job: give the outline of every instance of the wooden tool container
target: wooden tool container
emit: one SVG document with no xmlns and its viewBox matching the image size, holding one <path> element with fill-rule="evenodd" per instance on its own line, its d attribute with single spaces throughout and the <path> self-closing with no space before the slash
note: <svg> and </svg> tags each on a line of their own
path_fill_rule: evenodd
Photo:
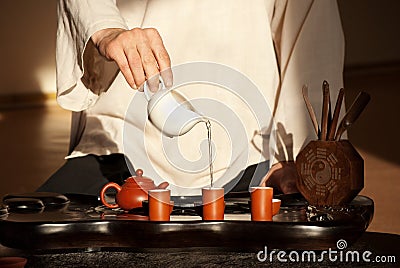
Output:
<svg viewBox="0 0 400 268">
<path fill-rule="evenodd" d="M 311 205 L 324 206 L 330 206 L 343 205 L 353 200 L 364 187 L 364 162 L 362 158 L 348 140 L 334 141 L 324 141 L 316 140 L 310 142 L 298 155 L 296 159 L 296 165 L 299 176 L 297 183 L 298 189 Z"/>
<path fill-rule="evenodd" d="M 322 85 L 323 101 L 322 109 L 321 128 L 319 126 L 312 106 L 308 96 L 308 89 L 306 85 L 302 88 L 304 100 L 315 130 L 318 140 L 311 141 L 307 146 L 300 151 L 296 159 L 296 168 L 299 175 L 296 182 L 298 189 L 301 193 L 311 205 L 322 206 L 332 206 L 343 205 L 352 201 L 363 188 L 364 184 L 364 164 L 363 159 L 348 140 L 341 140 L 342 135 L 356 120 L 369 102 L 370 98 L 369 94 L 362 92 L 359 94 L 339 124 L 338 119 L 344 95 L 344 88 L 340 89 L 332 118 L 331 113 L 330 91 L 328 82 L 324 81 Z"/>
</svg>

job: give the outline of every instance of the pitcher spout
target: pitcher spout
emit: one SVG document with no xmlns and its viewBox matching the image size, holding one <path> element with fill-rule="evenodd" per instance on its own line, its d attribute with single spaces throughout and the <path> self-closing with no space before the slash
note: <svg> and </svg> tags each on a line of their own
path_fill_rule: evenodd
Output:
<svg viewBox="0 0 400 268">
<path fill-rule="evenodd" d="M 196 110 L 187 99 L 176 91 L 171 89 L 167 90 L 163 85 L 162 80 L 160 80 L 161 89 L 153 95 L 150 94 L 145 83 L 144 91 L 147 99 L 148 99 L 148 113 L 149 119 L 165 136 L 172 137 L 183 135 L 192 129 L 198 122 L 206 122 L 207 120 L 203 115 L 196 111 Z"/>
<path fill-rule="evenodd" d="M 179 133 L 179 136 L 183 135 L 190 131 L 194 126 L 201 122 L 206 122 L 208 121 L 204 116 L 198 115 L 195 117 L 194 117 L 189 121 L 185 124 L 184 124 Z"/>
</svg>

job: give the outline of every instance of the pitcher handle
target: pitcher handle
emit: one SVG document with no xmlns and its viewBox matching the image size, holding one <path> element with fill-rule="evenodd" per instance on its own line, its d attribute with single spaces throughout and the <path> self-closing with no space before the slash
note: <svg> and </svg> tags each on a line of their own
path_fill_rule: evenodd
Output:
<svg viewBox="0 0 400 268">
<path fill-rule="evenodd" d="M 147 81 L 145 81 L 143 89 L 143 91 L 148 102 L 154 94 L 155 93 L 151 92 L 148 86 L 148 85 Z M 164 89 L 165 87 L 162 77 L 160 75 L 159 80 L 159 88 L 158 90 Z"/>
<path fill-rule="evenodd" d="M 113 188 L 117 190 L 118 193 L 122 188 L 121 187 L 121 186 L 116 183 L 112 182 L 109 182 L 103 187 L 101 191 L 100 196 L 101 201 L 103 204 L 104 205 L 109 208 L 117 208 L 120 206 L 117 204 L 111 204 L 106 201 L 105 197 L 105 193 L 108 189 Z"/>
</svg>

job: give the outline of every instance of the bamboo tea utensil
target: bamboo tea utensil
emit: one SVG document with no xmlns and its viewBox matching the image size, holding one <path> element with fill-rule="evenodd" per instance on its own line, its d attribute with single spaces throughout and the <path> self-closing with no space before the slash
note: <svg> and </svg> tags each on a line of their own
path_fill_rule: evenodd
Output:
<svg viewBox="0 0 400 268">
<path fill-rule="evenodd" d="M 339 141 L 343 133 L 355 122 L 366 106 L 369 102 L 370 100 L 370 96 L 368 93 L 364 92 L 360 92 L 359 94 L 351 106 L 342 120 L 336 133 L 335 138 L 336 141 Z"/>
<path fill-rule="evenodd" d="M 329 141 L 333 141 L 334 140 L 337 126 L 341 108 L 344 96 L 344 88 L 341 88 L 338 94 L 333 116 L 330 127 L 329 132 L 328 139 Z"/>
<path fill-rule="evenodd" d="M 302 92 L 305 103 L 309 114 L 314 127 L 315 132 L 317 136 L 318 138 L 320 133 L 318 124 L 317 120 L 316 115 L 309 99 L 308 94 L 308 86 L 306 85 L 304 85 L 302 89 Z"/>
<path fill-rule="evenodd" d="M 328 129 L 329 119 L 329 108 L 330 98 L 329 85 L 327 81 L 324 81 L 323 84 L 323 101 L 322 114 L 320 140 L 325 141 L 327 138 Z"/>
</svg>

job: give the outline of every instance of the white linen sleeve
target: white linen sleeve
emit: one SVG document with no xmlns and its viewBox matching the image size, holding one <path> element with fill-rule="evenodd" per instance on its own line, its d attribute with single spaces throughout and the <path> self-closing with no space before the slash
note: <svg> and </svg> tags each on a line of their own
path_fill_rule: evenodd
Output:
<svg viewBox="0 0 400 268">
<path fill-rule="evenodd" d="M 298 153 L 310 140 L 317 138 L 315 133 L 302 96 L 302 85 L 308 85 L 310 98 L 319 121 L 320 120 L 322 107 L 322 84 L 325 79 L 330 84 L 331 94 L 331 101 L 334 106 L 338 91 L 343 85 L 344 44 L 344 40 L 340 17 L 336 1 L 332 0 L 328 1 L 306 0 L 287 1 L 277 0 L 275 4 L 274 16 L 271 21 L 271 25 L 277 58 L 280 70 L 280 86 L 275 98 L 274 119 L 277 126 L 276 147 L 270 150 L 275 152 L 271 157 L 273 163 L 280 161 L 295 160 Z"/>
<path fill-rule="evenodd" d="M 106 91 L 114 79 L 118 71 L 118 67 L 114 62 L 108 61 L 100 55 L 90 38 L 96 31 L 107 28 L 128 28 L 116 5 L 115 0 L 58 0 L 58 22 L 56 46 L 56 54 L 57 100 L 60 106 L 66 109 L 74 111 L 81 111 L 86 109 L 95 103 L 101 92 Z"/>
</svg>

